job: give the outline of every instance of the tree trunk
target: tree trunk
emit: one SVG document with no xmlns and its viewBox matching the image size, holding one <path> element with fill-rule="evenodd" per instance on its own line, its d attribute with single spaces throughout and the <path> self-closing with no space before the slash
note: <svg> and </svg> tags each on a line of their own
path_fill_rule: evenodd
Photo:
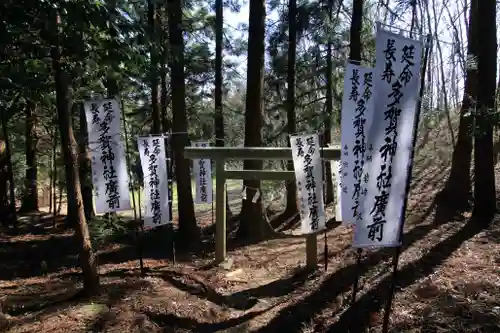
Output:
<svg viewBox="0 0 500 333">
<path fill-rule="evenodd" d="M 67 186 L 68 200 L 71 201 L 76 209 L 75 237 L 79 246 L 79 258 L 80 264 L 83 274 L 83 284 L 85 293 L 89 294 L 93 294 L 97 292 L 99 288 L 99 279 L 97 261 L 93 252 L 87 223 L 84 210 L 82 203 L 82 196 L 80 188 L 80 184 L 78 162 L 78 147 L 74 135 L 70 115 L 70 109 L 69 105 L 70 101 L 69 93 L 70 81 L 69 77 L 62 67 L 61 58 L 61 52 L 59 47 L 57 22 L 52 31 L 55 35 L 51 50 L 52 64 L 56 89 L 56 97 L 58 121 L 61 138 L 61 146 L 65 163 L 66 182 Z"/>
<path fill-rule="evenodd" d="M 190 162 L 183 155 L 183 150 L 189 143 L 187 133 L 187 118 L 185 106 L 185 95 L 184 48 L 182 25 L 182 5 L 181 0 L 168 0 L 167 3 L 170 47 L 171 53 L 170 62 L 173 126 L 172 144 L 174 156 L 176 181 L 177 183 L 178 205 L 179 233 L 181 240 L 180 245 L 191 244 L 198 245 L 200 238 L 200 232 L 197 225 L 195 215 L 192 194 L 190 172 Z"/>
<path fill-rule="evenodd" d="M 91 221 L 94 216 L 92 185 L 91 170 L 91 157 L 90 152 L 87 147 L 88 143 L 88 131 L 84 106 L 82 102 L 78 104 L 75 104 L 75 109 L 79 109 L 80 142 L 79 145 L 79 171 L 81 182 L 81 189 L 85 214 L 87 221 Z"/>
<path fill-rule="evenodd" d="M 9 220 L 12 220 L 13 227 L 17 228 L 18 224 L 16 210 L 15 185 L 14 181 L 12 161 L 12 156 L 10 146 L 10 142 L 8 133 L 7 128 L 7 121 L 5 118 L 5 113 L 2 108 L 0 117 L 1 117 L 2 132 L 3 132 L 5 143 L 5 149 L 7 157 L 7 179 L 9 183 L 9 213 L 8 211 Z"/>
<path fill-rule="evenodd" d="M 353 4 L 353 8 L 351 21 L 350 32 L 350 50 L 349 59 L 351 60 L 361 62 L 361 36 L 363 13 L 363 0 L 354 0 Z"/>
<path fill-rule="evenodd" d="M 215 27 L 215 83 L 214 102 L 215 106 L 214 123 L 215 147 L 223 147 L 224 145 L 225 134 L 224 129 L 223 102 L 222 103 L 223 95 L 223 69 L 222 65 L 223 61 L 223 0 L 216 0 L 215 5 L 216 12 Z M 226 217 L 229 218 L 232 216 L 228 194 L 226 192 Z"/>
<path fill-rule="evenodd" d="M 31 101 L 28 101 L 25 110 L 25 123 L 26 129 L 25 136 L 26 140 L 25 144 L 26 166 L 25 191 L 23 197 L 21 208 L 21 211 L 26 212 L 38 211 L 38 200 L 37 177 L 37 138 L 35 121 L 36 115 L 35 116 L 36 104 Z"/>
<path fill-rule="evenodd" d="M 120 89 L 116 71 L 115 72 L 114 68 L 112 64 L 107 72 L 105 84 L 106 89 L 108 98 L 120 98 Z M 111 43 L 110 47 L 106 50 L 109 61 L 114 61 L 115 55 L 114 42 L 118 37 L 115 29 L 111 28 L 110 27 L 109 32 L 111 39 Z M 117 2 L 116 0 L 111 0 L 106 2 L 109 17 L 108 18 L 108 23 L 112 26 L 113 22 L 115 22 Z M 104 217 L 107 221 L 111 221 L 115 220 L 117 216 L 117 212 L 104 213 Z M 122 111 L 122 117 L 125 117 L 124 110 L 120 110 Z"/>
<path fill-rule="evenodd" d="M 326 148 L 331 141 L 331 134 L 333 111 L 333 91 L 334 87 L 332 74 L 333 70 L 332 57 L 332 46 L 331 33 L 328 29 L 327 53 L 326 64 L 326 112 L 324 134 L 322 144 Z M 325 205 L 334 202 L 334 194 L 332 178 L 331 165 L 331 161 L 326 161 L 325 166 L 324 175 L 326 182 Z M 328 15 L 330 24 L 329 27 L 333 26 L 333 2 L 328 2 Z"/>
<path fill-rule="evenodd" d="M 161 108 L 161 119 L 162 131 L 167 134 L 171 129 L 170 122 L 168 116 L 168 105 L 169 103 L 168 98 L 167 79 L 166 74 L 167 76 L 166 69 L 166 59 L 164 59 L 161 64 L 162 68 L 161 79 L 161 102 L 160 100 Z"/>
<path fill-rule="evenodd" d="M 108 31 L 111 38 L 111 42 L 106 51 L 108 61 L 113 61 L 116 52 L 114 49 L 114 42 L 118 37 L 116 31 L 112 26 L 116 18 L 116 14 L 117 0 L 111 0 L 107 1 L 106 0 L 108 16 L 107 18 L 109 26 L 110 27 Z M 106 74 L 106 80 L 105 85 L 107 92 L 108 98 L 114 98 L 118 97 L 119 93 L 119 89 L 116 72 L 111 64 L 107 64 L 110 65 L 109 69 Z"/>
<path fill-rule="evenodd" d="M 52 187 L 54 177 L 53 170 L 53 162 L 54 158 L 52 153 L 50 157 L 49 168 L 50 172 L 49 173 L 49 183 L 50 181 L 49 188 L 49 213 L 52 213 L 53 211 L 53 196 L 54 190 L 53 185 Z"/>
<path fill-rule="evenodd" d="M 8 156 L 6 150 L 6 144 L 4 140 L 0 140 L 0 201 L 1 199 L 0 206 L 0 217 L 1 225 L 6 228 L 8 227 L 10 222 L 9 217 L 9 209 L 8 188 L 7 183 L 8 178 L 7 170 Z"/>
<path fill-rule="evenodd" d="M 446 87 L 446 78 L 444 70 L 443 51 L 442 53 L 441 43 L 438 37 L 436 32 L 438 29 L 438 22 L 436 6 L 435 7 L 435 0 L 433 3 L 433 11 L 435 31 L 434 33 L 436 40 L 435 40 L 437 48 L 439 59 L 441 66 L 439 65 L 442 84 L 441 83 L 442 89 L 441 91 L 443 99 L 443 103 L 446 115 L 447 122 L 450 133 L 451 139 L 452 144 L 455 145 L 455 137 L 452 125 L 451 120 L 450 112 L 448 102 L 448 95 Z"/>
<path fill-rule="evenodd" d="M 167 70 L 168 48 L 168 41 L 167 18 L 166 6 L 164 6 L 158 19 L 160 28 L 161 38 L 160 44 L 162 52 L 161 53 L 161 59 L 160 64 L 161 68 L 160 77 L 160 111 L 162 130 L 164 133 L 168 133 L 171 129 L 171 124 L 168 115 L 168 107 L 169 103 L 167 83 Z"/>
<path fill-rule="evenodd" d="M 159 89 L 158 70 L 157 72 L 158 64 L 158 55 L 156 41 L 156 30 L 157 12 L 155 2 L 154 0 L 148 0 L 148 23 L 150 31 L 150 56 L 151 56 L 150 73 L 151 105 L 152 109 L 152 121 L 151 134 L 161 134 L 161 120 L 159 104 Z"/>
<path fill-rule="evenodd" d="M 288 9 L 289 34 L 288 39 L 288 53 L 287 76 L 287 98 L 286 102 L 287 112 L 287 130 L 290 136 L 297 132 L 296 128 L 295 99 L 295 94 L 296 70 L 295 72 L 296 58 L 297 30 L 297 0 L 289 0 Z M 286 181 L 286 206 L 284 214 L 287 218 L 294 215 L 298 212 L 297 199 L 297 187 L 295 181 Z M 287 170 L 294 171 L 293 159 L 287 162 Z M 288 147 L 290 147 L 290 140 L 287 140 Z"/>
<path fill-rule="evenodd" d="M 448 207 L 454 211 L 460 212 L 469 209 L 472 197 L 472 193 L 470 172 L 472 147 L 472 127 L 474 110 L 476 109 L 477 91 L 477 68 L 473 66 L 467 66 L 467 71 L 465 80 L 463 101 L 460 112 L 460 119 L 457 140 L 452 156 L 452 161 L 450 175 L 443 190 L 440 194 L 440 204 Z M 476 33 L 478 21 L 477 4 L 477 0 L 472 0 L 471 4 L 468 33 L 468 58 L 477 59 L 478 49 L 478 44 L 476 38 Z"/>
<path fill-rule="evenodd" d="M 478 22 L 478 28 L 476 37 L 478 41 L 478 81 L 481 82 L 481 89 L 478 90 L 478 109 L 476 113 L 475 141 L 474 158 L 475 171 L 474 196 L 474 204 L 473 217 L 482 223 L 489 223 L 495 214 L 496 208 L 496 198 L 493 143 L 493 119 L 495 114 L 496 70 L 497 41 L 496 38 L 496 0 L 480 0 L 478 3 L 478 13 L 481 19 Z"/>
<path fill-rule="evenodd" d="M 57 116 L 54 122 L 53 142 L 52 153 L 52 158 L 53 158 L 52 162 L 53 168 L 52 172 L 53 176 L 52 180 L 53 194 L 53 218 L 54 216 L 53 223 L 53 227 L 56 227 L 56 217 L 59 213 L 57 205 L 57 190 L 59 190 L 59 194 L 62 192 L 58 185 L 58 170 L 57 165 L 58 161 L 57 154 L 57 145 L 58 147 L 57 140 Z"/>
<path fill-rule="evenodd" d="M 264 0 L 250 0 L 249 7 L 248 47 L 247 72 L 245 114 L 245 132 L 244 147 L 260 147 L 262 144 L 261 128 L 262 126 L 264 69 L 265 47 L 265 25 L 266 9 Z M 245 180 L 243 183 L 247 190 L 247 198 L 242 200 L 242 207 L 240 215 L 240 226 L 237 235 L 238 238 L 245 240 L 256 240 L 263 239 L 264 235 L 264 226 L 267 221 L 263 209 L 261 198 L 261 182 L 258 180 Z M 245 160 L 243 166 L 245 170 L 262 170 L 262 161 L 256 160 Z M 252 200 L 255 194 L 260 195 L 256 201 Z"/>
</svg>

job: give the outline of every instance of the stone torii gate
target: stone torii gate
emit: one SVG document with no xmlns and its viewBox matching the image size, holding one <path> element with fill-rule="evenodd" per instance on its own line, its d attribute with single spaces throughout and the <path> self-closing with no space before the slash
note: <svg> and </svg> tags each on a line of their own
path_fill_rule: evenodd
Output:
<svg viewBox="0 0 500 333">
<path fill-rule="evenodd" d="M 292 149 L 288 147 L 185 147 L 184 152 L 184 157 L 190 159 L 209 159 L 215 162 L 216 191 L 215 200 L 215 220 L 216 224 L 215 257 L 216 263 L 221 263 L 225 261 L 227 256 L 226 245 L 226 200 L 225 185 L 227 179 L 248 180 L 295 180 L 295 176 L 294 171 L 260 170 L 226 170 L 225 165 L 226 160 L 292 160 Z M 306 238 L 306 263 L 309 268 L 315 268 L 317 265 L 317 234 L 310 234 L 301 236 L 297 235 L 294 237 L 302 237 Z M 326 160 L 338 161 L 340 158 L 340 146 L 335 146 L 322 149 L 322 157 Z M 333 166 L 332 170 L 337 170 Z"/>
</svg>

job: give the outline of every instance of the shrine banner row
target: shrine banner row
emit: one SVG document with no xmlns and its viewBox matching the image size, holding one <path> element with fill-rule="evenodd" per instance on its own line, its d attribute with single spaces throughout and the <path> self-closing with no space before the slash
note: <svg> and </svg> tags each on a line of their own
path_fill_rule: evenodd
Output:
<svg viewBox="0 0 500 333">
<path fill-rule="evenodd" d="M 353 247 L 395 247 L 400 245 L 400 232 L 402 227 L 409 166 L 412 162 L 411 158 L 420 84 L 420 73 L 423 42 L 416 40 L 379 28 L 376 34 L 376 67 L 367 67 L 360 64 L 348 63 L 345 69 L 341 122 L 341 156 L 337 194 L 340 204 L 343 223 L 354 225 Z M 119 101 L 115 99 L 99 99 L 85 102 L 85 110 L 89 133 L 89 147 L 92 157 L 92 175 L 96 213 L 107 213 L 132 209 L 124 143 L 120 135 L 122 117 Z M 315 233 L 325 228 L 326 220 L 324 197 L 324 169 L 318 133 L 290 136 L 301 217 L 301 230 L 304 234 Z M 139 205 L 143 209 L 144 227 L 151 228 L 171 222 L 171 212 L 172 194 L 169 188 L 169 153 L 167 136 L 148 136 L 137 138 L 143 177 L 143 203 Z M 193 160 L 193 171 L 196 181 L 195 204 L 211 204 L 213 199 L 211 160 L 207 159 Z M 210 142 L 193 142 L 196 147 L 208 147 Z"/>
</svg>

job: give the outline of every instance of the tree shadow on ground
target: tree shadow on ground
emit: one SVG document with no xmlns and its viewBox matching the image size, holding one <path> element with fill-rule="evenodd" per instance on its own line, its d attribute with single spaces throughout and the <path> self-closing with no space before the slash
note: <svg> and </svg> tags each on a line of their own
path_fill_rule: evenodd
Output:
<svg viewBox="0 0 500 333">
<path fill-rule="evenodd" d="M 0 280 L 11 280 L 17 278 L 23 278 L 34 277 L 79 267 L 78 258 L 78 245 L 73 235 L 73 231 L 63 226 L 54 228 L 46 226 L 52 223 L 50 218 L 39 221 L 35 224 L 27 223 L 19 229 L 17 235 L 8 235 L 4 234 L 0 240 Z M 139 238 L 133 229 L 128 237 L 123 237 L 120 242 L 110 242 L 110 244 L 119 244 L 120 248 L 99 253 L 99 264 L 118 263 L 138 259 L 142 251 L 143 258 L 162 259 L 171 259 L 173 255 L 172 247 L 174 235 L 167 227 L 144 234 L 145 238 Z"/>
<path fill-rule="evenodd" d="M 30 240 L 29 237 L 25 240 L 18 239 L 11 242 L 4 242 L 0 246 L 0 280 L 11 280 L 17 278 L 24 278 L 43 275 L 61 270 L 61 269 L 74 267 L 78 264 L 76 248 L 73 237 L 66 235 L 52 236 L 41 239 Z"/>
<path fill-rule="evenodd" d="M 474 221 L 469 221 L 464 227 L 454 234 L 450 236 L 436 245 L 426 254 L 420 259 L 405 266 L 397 272 L 397 290 L 403 289 L 411 285 L 416 281 L 432 273 L 436 267 L 440 265 L 449 257 L 466 241 L 485 229 L 485 225 Z M 356 301 L 356 303 L 343 313 L 337 322 L 329 328 L 328 332 L 346 332 L 359 333 L 364 332 L 370 326 L 373 313 L 378 313 L 385 302 L 389 288 L 392 282 L 392 275 L 385 276 L 385 278 Z"/>
<path fill-rule="evenodd" d="M 296 213 L 292 215 L 291 215 L 283 213 L 278 215 L 277 215 L 270 223 L 273 228 L 277 231 L 284 231 L 289 230 L 295 227 L 300 221 L 300 214 Z"/>
<path fill-rule="evenodd" d="M 451 290 L 443 290 L 437 289 L 436 293 L 432 294 L 432 300 L 426 301 L 425 307 L 419 307 L 414 316 L 407 320 L 398 323 L 389 331 L 393 333 L 411 331 L 434 332 L 470 332 L 493 333 L 500 332 L 500 312 L 498 308 L 498 300 L 500 297 L 500 286 L 491 283 L 482 282 L 474 284 L 473 288 L 454 288 Z"/>
<path fill-rule="evenodd" d="M 310 321 L 312 317 L 322 309 L 334 304 L 339 307 L 339 297 L 343 294 L 349 292 L 355 276 L 365 274 L 380 263 L 391 258 L 392 252 L 388 249 L 380 249 L 380 250 L 370 253 L 363 259 L 362 263 L 359 267 L 354 264 L 341 268 L 325 280 L 318 289 L 301 300 L 289 306 L 284 309 L 264 327 L 257 332 L 277 332 L 283 327 L 289 328 L 288 333 L 300 332 L 302 323 Z M 401 250 L 404 251 L 419 240 L 423 238 L 436 227 L 432 224 L 416 226 L 404 235 L 404 243 Z M 434 207 L 431 205 L 422 217 L 422 221 L 430 214 Z M 337 332 L 345 332 L 341 330 Z"/>
<path fill-rule="evenodd" d="M 265 285 L 234 293 L 230 295 L 224 295 L 216 291 L 216 289 L 208 284 L 192 275 L 169 271 L 161 274 L 162 278 L 177 288 L 198 297 L 206 299 L 213 303 L 222 307 L 228 307 L 240 310 L 248 310 L 257 304 L 259 298 L 275 298 L 287 295 L 306 283 L 311 278 L 318 275 L 318 271 L 303 269 L 298 269 L 296 272 L 283 279 L 276 280 Z"/>
<path fill-rule="evenodd" d="M 160 277 L 178 289 L 200 298 L 204 298 L 213 303 L 222 307 L 228 307 L 239 310 L 247 310 L 256 305 L 258 301 L 256 298 L 244 297 L 238 297 L 238 295 L 230 295 L 228 296 L 218 293 L 215 288 L 194 276 L 189 274 L 184 274 L 179 272 L 169 271 L 161 273 Z"/>
<path fill-rule="evenodd" d="M 149 285 L 149 281 L 139 280 L 128 280 L 124 281 L 113 281 L 103 283 L 99 294 L 92 297 L 86 297 L 82 290 L 81 286 L 73 281 L 56 282 L 50 281 L 30 285 L 29 288 L 23 285 L 19 286 L 17 291 L 6 296 L 2 299 L 4 313 L 17 318 L 8 324 L 9 328 L 18 327 L 33 324 L 41 320 L 59 312 L 67 313 L 68 311 L 75 312 L 80 316 L 85 316 L 92 324 L 89 326 L 96 329 L 91 331 L 98 332 L 102 321 L 100 318 L 114 305 L 131 293 L 143 289 Z"/>
<path fill-rule="evenodd" d="M 4 228 L 0 228 L 1 233 L 5 236 L 12 236 L 28 234 L 35 235 L 43 235 L 60 233 L 66 231 L 68 227 L 63 223 L 67 220 L 65 215 L 58 215 L 54 216 L 53 214 L 42 212 L 36 212 L 16 217 L 18 222 L 17 228 L 10 227 Z"/>
<path fill-rule="evenodd" d="M 17 278 L 25 278 L 54 273 L 66 269 L 78 268 L 78 246 L 73 236 L 72 230 L 61 226 L 55 229 L 48 226 L 52 223 L 49 217 L 36 224 L 28 224 L 24 227 L 20 228 L 18 236 L 3 236 L 0 240 L 0 280 L 11 280 Z M 100 252 L 98 258 L 100 265 L 121 263 L 140 258 L 173 261 L 175 256 L 176 262 L 191 262 L 193 257 L 206 258 L 213 256 L 214 243 L 210 233 L 205 233 L 203 246 L 194 251 L 179 251 L 175 233 L 170 226 L 165 226 L 143 233 L 137 233 L 136 230 L 131 230 L 128 237 L 123 237 L 120 242 L 111 244 L 120 244 L 119 248 Z M 252 244 L 256 242 L 242 242 L 229 237 L 227 245 L 228 252 Z"/>
<path fill-rule="evenodd" d="M 260 243 L 261 242 L 257 242 L 248 240 L 241 240 L 234 238 L 229 238 L 227 246 L 228 251 L 232 251 L 242 247 L 253 245 Z M 298 239 L 302 238 L 305 242 L 306 237 L 302 235 L 294 235 L 286 233 L 282 233 L 280 232 L 270 237 L 266 238 L 263 242 L 272 240 L 287 239 L 293 238 Z M 325 232 L 329 232 L 341 225 L 339 221 L 338 223 L 334 218 L 330 218 L 326 223 Z M 285 230 L 280 230 L 283 231 Z"/>
<path fill-rule="evenodd" d="M 178 289 L 202 299 L 206 299 L 211 302 L 223 308 L 231 308 L 239 310 L 249 310 L 258 303 L 259 299 L 268 298 L 278 298 L 290 294 L 300 287 L 304 286 L 307 281 L 321 274 L 320 271 L 301 268 L 296 269 L 295 272 L 284 278 L 273 281 L 268 284 L 245 290 L 228 295 L 221 294 L 215 288 L 201 278 L 199 278 L 194 274 L 168 269 L 164 266 L 162 267 L 157 267 L 153 270 L 149 271 L 148 275 L 158 277 L 162 279 Z M 124 277 L 136 276 L 137 274 L 127 269 L 122 270 L 114 270 L 104 274 L 105 276 Z M 329 253 L 331 257 L 339 254 L 337 253 Z"/>
<path fill-rule="evenodd" d="M 3 312 L 12 316 L 16 316 L 22 314 L 30 312 L 36 312 L 54 306 L 58 304 L 72 301 L 79 298 L 81 289 L 77 287 L 75 281 L 71 280 L 63 281 L 52 281 L 40 283 L 27 284 L 10 288 L 2 288 L 3 295 L 1 302 Z"/>
<path fill-rule="evenodd" d="M 234 297 L 257 298 L 277 298 L 291 293 L 295 290 L 304 285 L 307 281 L 320 274 L 318 271 L 313 271 L 306 269 L 298 269 L 296 272 L 283 279 L 276 280 L 264 285 L 234 293 L 230 296 Z"/>
<path fill-rule="evenodd" d="M 102 292 L 104 299 L 101 297 L 100 303 L 106 306 L 105 310 L 96 314 L 91 322 L 87 327 L 86 331 L 91 332 L 100 332 L 104 331 L 106 324 L 114 319 L 114 314 L 109 310 L 133 292 L 141 290 L 151 285 L 148 281 L 144 280 L 133 279 L 133 280 L 110 285 L 105 292 Z"/>
<path fill-rule="evenodd" d="M 201 323 L 194 319 L 179 316 L 172 314 L 163 314 L 148 312 L 145 313 L 148 318 L 162 328 L 164 333 L 177 332 L 183 332 L 178 329 L 186 330 L 184 332 L 201 332 L 208 333 L 224 331 L 235 332 L 248 332 L 248 329 L 242 326 L 253 318 L 254 318 L 268 311 L 276 305 L 262 310 L 250 312 L 241 316 L 220 322 L 210 323 Z"/>
</svg>

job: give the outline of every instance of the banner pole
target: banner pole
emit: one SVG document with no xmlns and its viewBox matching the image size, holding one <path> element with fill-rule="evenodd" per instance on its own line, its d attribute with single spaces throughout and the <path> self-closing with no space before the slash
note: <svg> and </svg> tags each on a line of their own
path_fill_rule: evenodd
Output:
<svg viewBox="0 0 500 333">
<path fill-rule="evenodd" d="M 355 306 L 355 303 L 359 287 L 359 283 L 362 264 L 362 260 L 363 250 L 362 248 L 358 248 L 356 251 L 356 264 L 355 275 L 352 287 L 351 306 Z M 356 314 L 358 312 L 356 311 L 352 311 Z"/>
<path fill-rule="evenodd" d="M 174 134 L 170 129 L 167 138 L 167 149 L 168 154 L 167 163 L 167 170 L 168 176 L 167 180 L 168 186 L 168 196 L 169 216 L 170 222 L 169 224 L 171 236 L 171 243 L 172 261 L 174 265 L 176 263 L 175 240 L 175 231 L 173 223 L 173 158 L 172 139 Z"/>
<path fill-rule="evenodd" d="M 124 104 L 122 99 L 120 99 L 122 112 L 122 118 L 124 138 L 125 142 L 126 156 L 126 160 L 129 177 L 129 189 L 132 193 L 132 203 L 134 222 L 136 226 L 136 245 L 139 259 L 141 276 L 145 274 L 144 269 L 143 254 L 142 243 L 142 239 L 143 227 L 141 219 L 138 225 L 137 217 L 135 196 L 135 192 L 133 179 L 131 171 L 131 163 L 129 154 L 130 150 L 128 138 L 128 132 L 126 124 L 125 115 L 125 111 Z"/>
<path fill-rule="evenodd" d="M 323 201 L 323 205 L 326 205 L 326 201 L 327 197 L 326 193 L 327 189 L 326 182 L 326 171 L 324 153 L 324 146 L 327 144 L 326 139 L 326 126 L 323 126 L 324 130 L 321 136 L 320 144 L 322 164 L 322 173 Z M 325 211 L 325 215 L 324 238 L 324 264 L 325 274 L 328 270 L 328 239 L 326 221 L 326 209 Z"/>
<path fill-rule="evenodd" d="M 396 286 L 399 259 L 401 252 L 401 244 L 403 236 L 403 229 L 405 221 L 405 217 L 408 201 L 408 196 L 411 184 L 411 180 L 413 167 L 413 162 L 415 150 L 415 146 L 418 134 L 418 127 L 420 118 L 422 102 L 425 84 L 425 79 L 427 68 L 427 64 L 429 55 L 432 45 L 431 41 L 432 39 L 431 34 L 427 35 L 425 50 L 424 48 L 423 66 L 421 76 L 419 99 L 417 103 L 413 133 L 412 143 L 412 147 L 410 155 L 410 162 L 408 166 L 408 176 L 406 181 L 405 190 L 406 194 L 403 203 L 400 226 L 400 236 L 399 234 L 400 245 L 395 248 L 394 254 L 392 260 L 392 281 L 385 306 L 382 333 L 388 333 L 389 319 L 395 292 Z"/>
<path fill-rule="evenodd" d="M 139 221 L 138 226 L 139 230 L 137 231 L 138 235 L 138 250 L 139 248 L 143 257 L 144 254 L 144 236 L 145 232 L 144 228 L 144 224 L 142 216 L 142 207 L 141 188 L 139 185 L 137 196 L 138 194 L 138 215 Z"/>
</svg>

